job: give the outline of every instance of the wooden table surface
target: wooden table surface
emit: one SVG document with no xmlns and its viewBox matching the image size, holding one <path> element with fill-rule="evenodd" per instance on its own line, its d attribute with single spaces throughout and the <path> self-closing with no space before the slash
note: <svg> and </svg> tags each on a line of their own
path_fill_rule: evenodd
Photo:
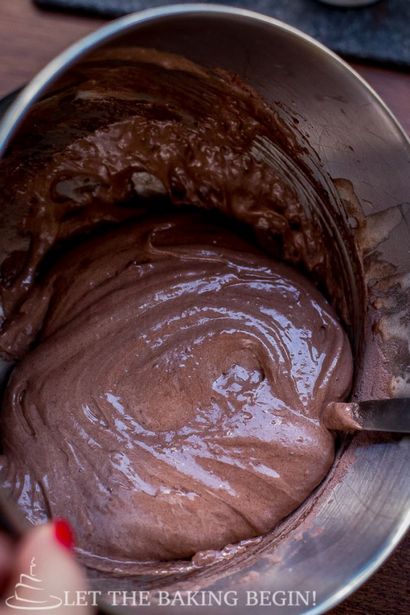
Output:
<svg viewBox="0 0 410 615">
<path fill-rule="evenodd" d="M 29 0 L 0 0 L 0 96 L 24 84 L 55 55 L 73 42 L 104 23 L 102 19 L 38 11 Z M 408 536 L 389 559 L 373 577 L 352 596 L 331 612 L 334 615 L 408 615 L 410 611 L 410 536 Z M 395 114 L 406 131 L 410 134 L 410 73 L 355 63 L 354 67 L 382 97 Z"/>
</svg>

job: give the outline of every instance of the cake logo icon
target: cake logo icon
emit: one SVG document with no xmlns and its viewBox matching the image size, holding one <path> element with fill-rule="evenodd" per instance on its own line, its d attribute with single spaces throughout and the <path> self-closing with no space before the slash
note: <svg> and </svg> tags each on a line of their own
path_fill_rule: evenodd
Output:
<svg viewBox="0 0 410 615">
<path fill-rule="evenodd" d="M 7 598 L 5 602 L 8 607 L 20 610 L 37 610 L 39 611 L 56 609 L 62 605 L 62 600 L 56 596 L 47 594 L 46 590 L 42 586 L 42 580 L 34 574 L 35 563 L 35 559 L 33 556 L 30 566 L 30 574 L 21 574 L 19 581 L 15 586 L 15 590 L 14 595 Z"/>
</svg>

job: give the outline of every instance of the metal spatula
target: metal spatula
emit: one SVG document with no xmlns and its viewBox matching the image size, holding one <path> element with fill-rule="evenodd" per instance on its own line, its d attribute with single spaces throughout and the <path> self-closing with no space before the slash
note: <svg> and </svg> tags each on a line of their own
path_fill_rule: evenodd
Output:
<svg viewBox="0 0 410 615">
<path fill-rule="evenodd" d="M 374 431 L 410 433 L 410 398 L 393 398 L 395 399 L 376 400 L 344 403 L 346 402 L 334 402 L 330 403 L 325 407 L 322 419 L 328 429 L 339 431 Z"/>
</svg>

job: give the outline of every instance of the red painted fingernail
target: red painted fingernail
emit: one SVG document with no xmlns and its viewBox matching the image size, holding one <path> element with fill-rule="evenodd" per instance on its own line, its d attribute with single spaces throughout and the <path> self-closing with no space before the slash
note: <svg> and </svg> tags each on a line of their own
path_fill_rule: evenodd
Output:
<svg viewBox="0 0 410 615">
<path fill-rule="evenodd" d="M 54 525 L 54 529 L 55 537 L 58 543 L 68 549 L 72 550 L 74 546 L 74 538 L 73 531 L 69 523 L 64 519 L 55 519 L 53 523 Z"/>
</svg>

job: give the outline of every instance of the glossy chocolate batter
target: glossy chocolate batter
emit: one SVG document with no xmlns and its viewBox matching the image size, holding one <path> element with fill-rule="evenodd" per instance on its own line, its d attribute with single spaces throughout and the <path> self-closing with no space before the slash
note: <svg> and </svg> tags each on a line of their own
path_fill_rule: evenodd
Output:
<svg viewBox="0 0 410 615">
<path fill-rule="evenodd" d="M 74 525 L 82 558 L 91 566 L 120 574 L 139 562 L 182 559 L 265 533 L 302 503 L 328 472 L 334 456 L 334 438 L 319 420 L 325 403 L 344 399 L 352 382 L 352 357 L 347 337 L 326 300 L 303 275 L 265 255 L 255 244 L 255 237 L 208 213 L 165 206 L 165 194 L 173 204 L 218 209 L 270 233 L 270 245 L 276 237 L 284 257 L 313 271 L 326 265 L 327 257 L 313 220 L 305 215 L 300 193 L 271 166 L 250 151 L 257 136 L 273 130 L 279 143 L 286 141 L 263 102 L 235 78 L 210 73 L 180 58 L 134 49 L 131 59 L 122 51 L 122 63 L 102 72 L 96 58 L 33 111 L 31 130 L 25 129 L 1 167 L 11 204 L 19 210 L 30 200 L 22 231 L 22 249 L 5 259 L 2 270 L 2 296 L 5 316 L 0 336 L 0 347 L 7 358 L 19 359 L 7 386 L 1 418 L 3 450 L 1 479 L 33 524 L 62 514 Z M 67 126 L 62 117 L 79 104 L 82 110 Z M 224 105 L 214 118 L 210 105 L 222 100 Z M 56 125 L 44 130 L 52 109 Z M 209 99 L 198 99 L 200 87 Z"/>
</svg>

